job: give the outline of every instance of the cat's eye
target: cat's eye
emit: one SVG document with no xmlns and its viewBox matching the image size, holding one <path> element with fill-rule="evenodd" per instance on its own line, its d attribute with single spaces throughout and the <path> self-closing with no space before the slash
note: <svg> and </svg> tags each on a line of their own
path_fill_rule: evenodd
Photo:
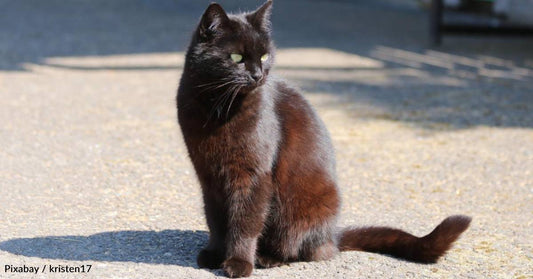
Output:
<svg viewBox="0 0 533 279">
<path fill-rule="evenodd" d="M 264 54 L 261 58 L 261 61 L 264 62 L 268 60 L 269 59 L 269 55 L 268 54 Z"/>
<path fill-rule="evenodd" d="M 243 57 L 243 56 L 239 54 L 234 53 L 230 55 L 231 59 L 236 63 L 240 63 L 242 61 Z"/>
</svg>

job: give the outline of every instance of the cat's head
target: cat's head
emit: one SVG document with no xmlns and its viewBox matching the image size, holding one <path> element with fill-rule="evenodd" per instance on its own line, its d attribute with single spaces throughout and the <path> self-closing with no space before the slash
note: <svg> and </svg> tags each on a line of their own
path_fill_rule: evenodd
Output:
<svg viewBox="0 0 533 279">
<path fill-rule="evenodd" d="M 227 14 L 219 4 L 213 3 L 206 9 L 196 30 L 188 55 L 188 59 L 196 76 L 208 88 L 216 89 L 231 86 L 238 86 L 240 91 L 248 92 L 264 84 L 274 61 L 274 48 L 271 39 L 271 28 L 270 17 L 272 1 L 269 0 L 255 11 L 241 14 Z"/>
</svg>

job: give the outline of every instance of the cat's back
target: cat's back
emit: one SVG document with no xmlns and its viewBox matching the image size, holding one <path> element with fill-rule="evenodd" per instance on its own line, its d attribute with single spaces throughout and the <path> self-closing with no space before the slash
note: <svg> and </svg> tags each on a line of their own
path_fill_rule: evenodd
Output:
<svg viewBox="0 0 533 279">
<path fill-rule="evenodd" d="M 298 89 L 288 84 L 284 79 L 274 78 L 270 87 L 274 87 L 276 92 L 276 108 L 280 118 L 286 121 L 289 119 L 302 122 L 300 123 L 310 125 L 321 124 L 318 116 L 311 106 Z"/>
<path fill-rule="evenodd" d="M 293 161 L 292 167 L 296 165 L 306 169 L 320 170 L 333 181 L 335 181 L 335 158 L 334 149 L 328 132 L 325 125 L 311 105 L 298 90 L 282 80 L 276 79 L 274 82 L 277 94 L 275 110 L 278 116 L 282 138 L 282 145 L 280 157 L 287 163 Z M 285 162 L 279 162 L 282 168 Z"/>
<path fill-rule="evenodd" d="M 300 92 L 299 90 L 292 86 L 282 79 L 275 79 L 273 82 L 276 89 L 276 109 L 279 117 L 283 124 L 288 126 L 285 129 L 300 127 L 305 130 L 312 129 L 308 132 L 312 132 L 318 136 L 321 140 L 330 141 L 330 137 L 325 125 L 311 105 Z M 304 132 L 304 135 L 299 135 L 303 137 L 306 136 Z"/>
<path fill-rule="evenodd" d="M 294 226 L 293 230 L 303 233 L 312 230 L 319 230 L 330 227 L 323 226 L 336 215 L 340 202 L 336 182 L 334 150 L 327 130 L 318 115 L 299 91 L 286 83 L 278 80 L 275 86 L 277 93 L 276 111 L 280 125 L 281 142 L 277 159 L 273 173 L 277 191 L 277 201 L 272 208 L 278 208 L 285 215 L 276 217 L 274 222 L 278 224 L 290 224 Z"/>
</svg>

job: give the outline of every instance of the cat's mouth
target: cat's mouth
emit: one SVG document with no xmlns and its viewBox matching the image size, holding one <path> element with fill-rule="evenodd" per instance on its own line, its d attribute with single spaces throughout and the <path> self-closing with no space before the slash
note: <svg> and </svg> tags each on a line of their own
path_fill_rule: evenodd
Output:
<svg viewBox="0 0 533 279">
<path fill-rule="evenodd" d="M 241 90 L 242 93 L 247 93 L 251 92 L 260 87 L 264 85 L 266 81 L 266 78 L 261 78 L 260 80 L 256 81 L 255 80 L 247 82 L 246 85 L 243 86 Z"/>
</svg>

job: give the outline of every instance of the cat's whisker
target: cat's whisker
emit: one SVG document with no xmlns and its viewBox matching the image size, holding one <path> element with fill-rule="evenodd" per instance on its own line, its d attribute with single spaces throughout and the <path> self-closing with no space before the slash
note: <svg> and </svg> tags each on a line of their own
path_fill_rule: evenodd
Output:
<svg viewBox="0 0 533 279">
<path fill-rule="evenodd" d="M 200 93 L 208 92 L 213 90 L 214 89 L 218 87 L 220 87 L 220 85 L 218 84 L 214 85 L 212 85 L 208 87 L 206 87 L 200 90 Z"/>
<path fill-rule="evenodd" d="M 230 90 L 234 85 L 231 87 L 230 87 L 225 91 L 217 97 L 210 111 L 207 119 L 203 127 L 205 127 L 216 111 L 218 111 L 218 118 L 220 118 L 220 110 L 225 106 L 223 105 L 227 100 L 229 95 L 228 93 Z"/>
<path fill-rule="evenodd" d="M 224 83 L 220 85 L 214 87 L 213 89 L 217 89 L 232 83 L 234 83 L 234 82 L 232 79 L 231 81 Z"/>
<path fill-rule="evenodd" d="M 216 100 L 213 105 L 213 106 L 210 111 L 209 117 L 208 117 L 207 121 L 209 121 L 216 111 L 219 111 L 219 106 L 222 102 L 225 96 L 225 94 L 221 94 Z"/>
<path fill-rule="evenodd" d="M 219 95 L 215 101 L 213 105 L 213 106 L 209 112 L 208 116 L 205 123 L 204 123 L 203 127 L 205 128 L 205 127 L 211 118 L 213 114 L 216 109 L 216 105 L 219 101 L 221 97 Z"/>
<path fill-rule="evenodd" d="M 221 84 L 218 84 L 212 85 L 201 90 L 200 93 L 217 89 L 221 88 L 230 84 L 234 83 L 234 81 L 232 80 L 225 82 Z"/>
<path fill-rule="evenodd" d="M 223 110 L 226 105 L 232 98 L 233 92 L 236 88 L 239 85 L 233 84 L 232 86 L 228 88 L 228 89 L 225 93 L 225 97 L 221 106 L 220 109 Z M 218 116 L 220 119 L 221 115 L 221 111 L 219 111 L 219 114 Z M 226 118 L 227 120 L 227 115 Z"/>
<path fill-rule="evenodd" d="M 227 109 L 226 116 L 226 120 L 229 116 L 229 112 L 233 102 L 238 94 L 240 89 L 244 86 L 242 85 L 237 85 L 235 89 L 232 97 Z"/>
<path fill-rule="evenodd" d="M 196 87 L 200 89 L 199 93 L 201 94 L 205 92 L 208 92 L 216 88 L 219 88 L 231 83 L 232 81 L 232 80 L 228 78 L 225 78 L 214 82 L 202 84 L 197 86 Z"/>
<path fill-rule="evenodd" d="M 227 78 L 222 78 L 219 80 L 218 80 L 211 82 L 206 83 L 195 86 L 195 87 L 200 88 L 198 87 L 203 87 L 207 86 L 221 83 L 227 81 L 231 80 L 231 78 L 225 77 Z"/>
</svg>

